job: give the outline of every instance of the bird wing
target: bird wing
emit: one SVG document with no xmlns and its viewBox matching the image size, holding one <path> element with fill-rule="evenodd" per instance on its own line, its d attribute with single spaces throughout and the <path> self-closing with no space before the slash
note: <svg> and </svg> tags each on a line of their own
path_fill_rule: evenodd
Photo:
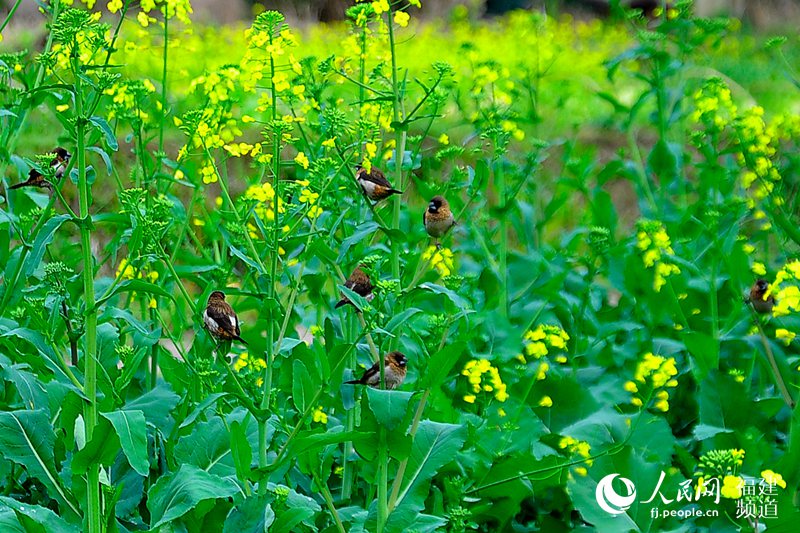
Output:
<svg viewBox="0 0 800 533">
<path fill-rule="evenodd" d="M 236 316 L 222 312 L 214 307 L 210 307 L 206 309 L 205 316 L 206 322 L 210 328 L 229 333 L 233 333 L 237 335 L 239 330 L 238 325 L 238 320 Z"/>
<path fill-rule="evenodd" d="M 366 281 L 362 280 L 348 280 L 344 286 L 359 295 L 365 297 L 371 293 L 373 288 L 371 282 L 367 279 Z"/>
<path fill-rule="evenodd" d="M 386 178 L 384 174 L 376 169 L 373 169 L 373 173 L 367 173 L 366 171 L 362 171 L 359 177 L 364 180 L 369 181 L 378 185 L 388 188 L 393 188 L 389 182 Z"/>
</svg>

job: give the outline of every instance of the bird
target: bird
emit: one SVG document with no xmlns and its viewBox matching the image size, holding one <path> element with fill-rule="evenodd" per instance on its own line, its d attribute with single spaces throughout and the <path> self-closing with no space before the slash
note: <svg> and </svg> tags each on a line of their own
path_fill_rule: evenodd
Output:
<svg viewBox="0 0 800 533">
<path fill-rule="evenodd" d="M 50 166 L 54 171 L 55 180 L 61 180 L 71 157 L 71 155 L 67 150 L 61 147 L 57 147 L 49 153 L 53 153 L 55 157 L 50 161 Z M 51 183 L 35 168 L 31 168 L 27 180 L 9 187 L 10 190 L 26 187 L 34 187 L 52 189 Z"/>
<path fill-rule="evenodd" d="M 363 191 L 369 199 L 377 202 L 387 198 L 393 194 L 402 194 L 402 191 L 393 188 L 383 173 L 377 168 L 373 166 L 370 173 L 363 166 L 358 166 L 356 170 L 356 178 Z"/>
<path fill-rule="evenodd" d="M 428 234 L 435 239 L 439 239 L 449 231 L 455 223 L 455 220 L 448 202 L 444 197 L 437 195 L 431 199 L 424 213 L 423 218 L 425 228 Z"/>
<path fill-rule="evenodd" d="M 222 340 L 236 340 L 241 342 L 246 345 L 248 343 L 240 337 L 240 326 L 238 317 L 232 308 L 225 300 L 225 294 L 221 291 L 215 290 L 209 296 L 206 308 L 203 313 L 203 317 L 204 325 L 215 338 Z"/>
<path fill-rule="evenodd" d="M 369 277 L 364 270 L 367 268 L 365 264 L 359 264 L 353 271 L 345 283 L 344 287 L 363 297 L 368 301 L 371 301 L 373 297 L 373 286 Z M 349 298 L 342 292 L 340 299 L 335 306 L 336 309 L 347 304 L 352 304 Z"/>
<path fill-rule="evenodd" d="M 775 304 L 775 300 L 774 296 L 770 295 L 765 298 L 765 296 L 769 288 L 769 283 L 763 279 L 757 279 L 751 288 L 749 294 L 749 300 L 755 311 L 760 314 L 766 314 L 771 313 Z"/>
<path fill-rule="evenodd" d="M 386 389 L 392 390 L 400 386 L 404 381 L 406 376 L 408 359 L 404 354 L 398 351 L 394 351 L 387 354 L 384 359 L 384 381 Z M 376 388 L 380 386 L 380 369 L 379 362 L 375 362 L 359 379 L 345 382 L 345 384 L 357 384 L 370 386 Z"/>
</svg>

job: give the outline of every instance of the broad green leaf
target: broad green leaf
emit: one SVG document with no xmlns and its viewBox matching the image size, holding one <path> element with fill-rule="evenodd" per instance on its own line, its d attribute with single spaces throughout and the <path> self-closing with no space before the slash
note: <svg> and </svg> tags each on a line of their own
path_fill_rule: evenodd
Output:
<svg viewBox="0 0 800 533">
<path fill-rule="evenodd" d="M 132 400 L 128 401 L 125 407 L 126 410 L 141 410 L 148 422 L 166 434 L 170 433 L 174 421 L 171 415 L 181 398 L 171 390 L 168 385 L 162 383 L 152 390 Z"/>
<path fill-rule="evenodd" d="M 232 476 L 236 474 L 233 457 L 231 453 L 231 437 L 222 419 L 216 416 L 205 422 L 197 424 L 190 435 L 182 437 L 175 446 L 174 457 L 178 464 L 187 464 L 195 466 L 203 470 L 222 477 Z"/>
<path fill-rule="evenodd" d="M 149 490 L 147 505 L 151 515 L 151 529 L 155 529 L 181 517 L 201 503 L 222 498 L 228 498 L 238 493 L 239 489 L 234 481 L 211 474 L 192 465 L 183 464 L 178 471 L 161 477 Z"/>
<path fill-rule="evenodd" d="M 303 413 L 308 405 L 313 396 L 316 391 L 308 371 L 304 363 L 296 358 L 293 363 L 293 369 L 292 398 L 295 406 L 299 413 Z"/>
<path fill-rule="evenodd" d="M 0 509 L 7 509 L 13 511 L 20 526 L 19 531 L 29 532 L 38 530 L 47 533 L 68 533 L 73 532 L 77 533 L 81 530 L 76 526 L 67 522 L 51 510 L 47 508 L 36 505 L 21 502 L 9 497 L 0 496 Z M 3 518 L 0 515 L 0 527 L 4 533 L 11 531 L 16 531 L 16 529 L 8 530 L 3 522 Z"/>
<path fill-rule="evenodd" d="M 182 429 L 192 424 L 197 418 L 199 416 L 219 399 L 226 396 L 226 393 L 215 393 L 209 395 L 193 409 L 193 411 L 183 420 L 178 429 Z"/>
<path fill-rule="evenodd" d="M 394 391 L 384 390 L 368 387 L 366 390 L 370 408 L 374 414 L 378 423 L 383 425 L 390 430 L 394 429 L 407 413 L 409 402 L 414 393 L 403 391 Z"/>
<path fill-rule="evenodd" d="M 144 414 L 140 411 L 129 410 L 127 411 L 119 410 L 107 413 L 101 413 L 101 416 L 110 422 L 119 440 L 123 452 L 132 468 L 140 475 L 147 476 L 149 472 L 149 461 L 147 455 L 147 432 Z"/>
<path fill-rule="evenodd" d="M 684 333 L 683 340 L 686 348 L 692 356 L 691 361 L 692 372 L 698 382 L 703 381 L 708 374 L 708 372 L 719 367 L 720 345 L 719 341 L 710 336 L 702 332 L 692 331 Z"/>
<path fill-rule="evenodd" d="M 61 485 L 55 463 L 53 452 L 56 438 L 48 416 L 44 410 L 28 411 L 0 412 L 0 452 L 6 459 L 22 465 L 26 470 L 29 476 L 36 478 L 46 486 L 51 496 L 79 516 L 80 514 L 67 491 Z"/>
<path fill-rule="evenodd" d="M 440 386 L 448 375 L 466 348 L 466 342 L 452 342 L 431 356 L 426 365 L 424 375 L 420 381 L 419 387 L 425 389 Z"/>
<path fill-rule="evenodd" d="M 276 518 L 271 506 L 273 499 L 272 495 L 268 494 L 263 496 L 255 495 L 244 500 L 232 509 L 227 516 L 224 526 L 223 533 L 242 533 L 246 532 L 259 533 L 266 533 Z"/>
<path fill-rule="evenodd" d="M 6 357 L 0 354 L 0 366 L 2 366 L 3 378 L 13 384 L 27 409 L 45 409 L 49 410 L 49 404 L 46 390 L 42 383 L 35 375 L 27 371 L 29 366 L 22 364 L 14 364 Z"/>
<path fill-rule="evenodd" d="M 418 501 L 425 499 L 427 481 L 434 477 L 441 467 L 454 460 L 456 453 L 461 450 L 466 438 L 466 428 L 460 425 L 439 423 L 427 420 L 420 423 L 413 441 L 401 492 L 397 500 L 398 507 L 408 498 Z"/>
<path fill-rule="evenodd" d="M 252 455 L 252 449 L 248 440 L 244 426 L 238 421 L 235 420 L 230 423 L 230 446 L 237 477 L 240 482 L 244 483 L 250 478 Z"/>
<path fill-rule="evenodd" d="M 309 526 L 313 526 L 313 521 L 311 520 L 321 509 L 320 505 L 313 499 L 307 496 L 299 494 L 294 489 L 289 489 L 289 493 L 285 503 L 280 510 L 275 507 L 275 520 L 272 525 L 271 531 L 282 532 L 296 531 L 299 524 L 304 523 Z M 271 483 L 268 486 L 270 491 L 273 491 L 279 486 Z"/>
<path fill-rule="evenodd" d="M 63 223 L 70 219 L 70 215 L 58 215 L 49 219 L 42 227 L 37 234 L 31 250 L 25 261 L 23 272 L 25 276 L 30 276 L 38 267 L 42 260 L 46 251 L 47 247 L 52 241 L 56 233 Z"/>
</svg>

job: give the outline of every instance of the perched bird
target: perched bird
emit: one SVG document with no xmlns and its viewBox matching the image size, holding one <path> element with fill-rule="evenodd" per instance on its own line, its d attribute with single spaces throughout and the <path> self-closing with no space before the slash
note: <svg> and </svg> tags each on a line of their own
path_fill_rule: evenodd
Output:
<svg viewBox="0 0 800 533">
<path fill-rule="evenodd" d="M 762 314 L 772 313 L 771 312 L 775 304 L 775 300 L 774 296 L 770 295 L 765 299 L 765 296 L 769 288 L 769 283 L 763 279 L 757 279 L 750 290 L 749 297 L 749 301 L 757 313 Z"/>
<path fill-rule="evenodd" d="M 387 198 L 393 194 L 400 194 L 403 192 L 393 188 L 385 176 L 382 171 L 373 166 L 370 173 L 364 168 L 360 166 L 356 170 L 356 177 L 359 184 L 368 198 L 376 202 Z"/>
<path fill-rule="evenodd" d="M 407 370 L 406 366 L 408 361 L 405 355 L 398 351 L 393 351 L 386 355 L 384 361 L 384 381 L 386 389 L 393 390 L 402 384 L 405 379 Z M 358 384 L 371 386 L 376 388 L 380 386 L 380 369 L 379 362 L 375 362 L 359 379 L 345 382 L 347 384 Z"/>
<path fill-rule="evenodd" d="M 54 169 L 54 175 L 57 180 L 61 179 L 65 171 L 71 155 L 67 150 L 61 147 L 56 147 L 51 153 L 55 156 L 50 163 L 50 167 Z M 34 168 L 32 168 L 26 181 L 13 185 L 8 189 L 16 189 L 24 187 L 34 187 L 52 189 L 52 185 L 48 182 L 40 172 Z"/>
<path fill-rule="evenodd" d="M 364 271 L 366 266 L 362 264 L 355 268 L 343 286 L 370 301 L 373 297 L 373 286 L 369 277 Z M 347 304 L 353 304 L 342 292 L 341 298 L 335 306 L 336 309 Z"/>
<path fill-rule="evenodd" d="M 240 337 L 240 330 L 238 317 L 232 308 L 225 300 L 225 294 L 220 291 L 214 291 L 209 295 L 207 306 L 203 314 L 204 325 L 213 336 L 221 340 L 238 340 L 244 344 L 248 344 Z"/>
<path fill-rule="evenodd" d="M 439 239 L 449 231 L 455 223 L 455 220 L 447 200 L 441 196 L 437 195 L 431 199 L 425 212 L 423 218 L 425 228 L 428 234 L 435 239 Z"/>
</svg>

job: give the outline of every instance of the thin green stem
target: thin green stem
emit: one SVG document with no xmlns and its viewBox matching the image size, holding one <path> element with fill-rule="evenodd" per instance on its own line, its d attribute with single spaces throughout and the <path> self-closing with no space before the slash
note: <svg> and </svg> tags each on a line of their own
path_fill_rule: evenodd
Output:
<svg viewBox="0 0 800 533">
<path fill-rule="evenodd" d="M 501 317 L 508 318 L 508 268 L 507 264 L 508 256 L 508 218 L 506 212 L 506 185 L 505 174 L 502 160 L 498 159 L 495 163 L 495 181 L 497 189 L 498 199 L 498 206 L 501 213 L 499 223 L 500 240 L 499 245 L 499 270 L 500 284 L 499 304 Z"/>
<path fill-rule="evenodd" d="M 91 202 L 91 192 L 87 176 L 86 150 L 85 141 L 87 119 L 84 115 L 82 81 L 77 57 L 73 54 L 72 65 L 75 76 L 76 102 L 76 114 L 77 156 L 79 199 L 81 248 L 83 260 L 83 284 L 85 308 L 88 310 L 85 319 L 85 349 L 84 353 L 85 375 L 84 391 L 88 399 L 84 406 L 85 437 L 87 442 L 91 441 L 97 422 L 97 313 L 95 306 L 94 279 L 94 260 L 91 244 L 91 230 L 92 224 L 89 209 Z M 89 467 L 87 474 L 87 495 L 86 526 L 89 533 L 102 532 L 99 474 L 99 463 L 93 462 Z M 77 43 L 72 48 L 77 51 Z"/>
<path fill-rule="evenodd" d="M 169 40 L 168 25 L 169 17 L 166 13 L 166 8 L 164 8 L 164 32 L 163 37 L 164 41 L 163 48 L 163 58 L 161 103 L 162 107 L 162 119 L 159 124 L 159 141 L 158 148 L 159 152 L 163 152 L 164 129 L 164 125 L 166 121 L 167 106 L 168 74 L 168 46 Z"/>
</svg>

